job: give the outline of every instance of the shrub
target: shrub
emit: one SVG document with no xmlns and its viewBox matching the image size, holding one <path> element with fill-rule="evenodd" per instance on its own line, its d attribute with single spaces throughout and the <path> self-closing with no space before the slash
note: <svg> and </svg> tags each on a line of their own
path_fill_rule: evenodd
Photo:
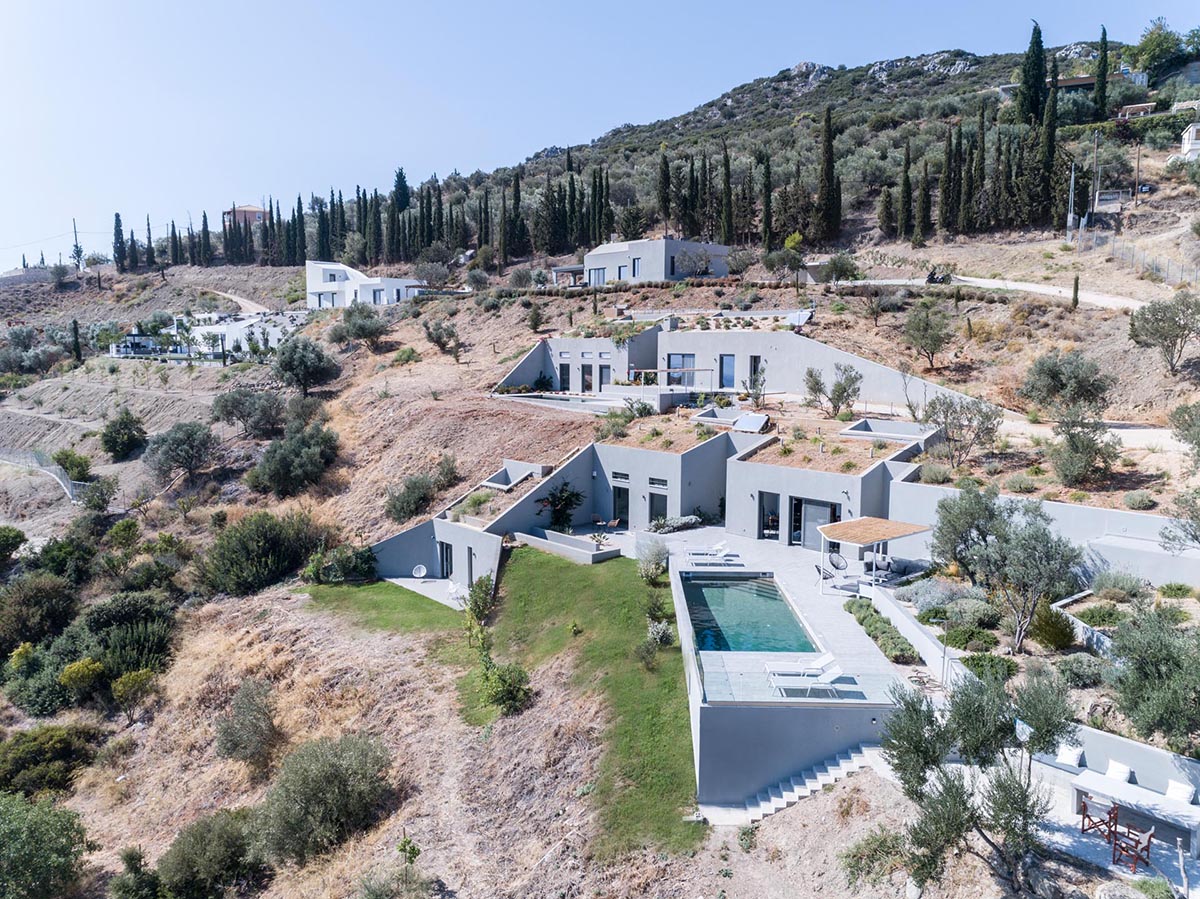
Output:
<svg viewBox="0 0 1200 899">
<path fill-rule="evenodd" d="M 1075 617 L 1092 627 L 1101 628 L 1110 628 L 1116 626 L 1129 616 L 1112 602 L 1105 602 L 1085 608 L 1075 613 Z"/>
<path fill-rule="evenodd" d="M 155 687 L 155 671 L 148 669 L 140 669 L 123 674 L 112 682 L 113 699 L 117 706 L 125 715 L 129 724 L 133 723 L 138 706 L 153 694 Z"/>
<path fill-rule="evenodd" d="M 844 609 L 852 615 L 890 661 L 897 664 L 913 664 L 921 660 L 915 649 L 884 616 L 877 611 L 869 599 L 849 599 L 844 605 Z"/>
<path fill-rule="evenodd" d="M 1187 598 L 1192 596 L 1194 591 L 1189 585 L 1177 582 L 1169 582 L 1160 586 L 1158 589 L 1159 594 L 1165 598 Z"/>
<path fill-rule="evenodd" d="M 656 582 L 667 570 L 669 555 L 669 550 L 664 542 L 656 538 L 647 538 L 639 542 L 637 548 L 639 576 L 647 583 Z"/>
<path fill-rule="evenodd" d="M 948 612 L 944 606 L 932 606 L 918 613 L 917 618 L 918 622 L 927 625 L 943 622 L 947 620 Z"/>
<path fill-rule="evenodd" d="M 1146 584 L 1142 578 L 1127 571 L 1116 569 L 1107 569 L 1096 574 L 1092 581 L 1092 589 L 1097 593 L 1106 590 L 1120 590 L 1129 599 L 1135 599 L 1145 596 L 1147 591 Z"/>
<path fill-rule="evenodd" d="M 138 847 L 127 847 L 120 852 L 123 870 L 109 882 L 108 887 L 110 899 L 159 899 L 161 883 L 158 873 L 152 868 L 146 865 L 143 851 Z"/>
<path fill-rule="evenodd" d="M 265 859 L 277 863 L 293 862 L 300 864 L 335 847 L 371 824 L 391 791 L 386 777 L 391 760 L 387 749 L 377 740 L 349 734 L 336 740 L 324 738 L 303 744 L 284 759 L 274 782 L 252 819 L 255 848 Z"/>
<path fill-rule="evenodd" d="M 91 762 L 102 736 L 95 728 L 75 725 L 42 725 L 26 731 L 15 733 L 7 739 L 0 742 L 0 792 L 17 792 L 28 796 L 45 791 L 64 791 L 69 789 L 75 771 Z"/>
<path fill-rule="evenodd" d="M 112 419 L 107 422 L 100 435 L 100 443 L 105 452 L 110 454 L 114 462 L 121 462 L 146 445 L 147 437 L 142 420 L 127 408 L 122 408 Z"/>
<path fill-rule="evenodd" d="M 653 671 L 657 665 L 658 642 L 648 637 L 636 646 L 634 651 L 634 655 L 637 661 L 648 671 Z"/>
<path fill-rule="evenodd" d="M 336 457 L 338 448 L 338 436 L 334 431 L 315 423 L 306 427 L 292 426 L 284 438 L 271 442 L 258 464 L 245 476 L 249 487 L 260 492 L 271 492 L 281 498 L 295 495 L 318 481 Z"/>
<path fill-rule="evenodd" d="M 327 529 L 317 524 L 305 513 L 292 513 L 279 517 L 266 512 L 259 512 L 229 526 L 218 535 L 201 566 L 201 577 L 213 591 L 243 595 L 260 590 L 293 572 L 324 542 L 331 536 Z"/>
<path fill-rule="evenodd" d="M 64 448 L 53 453 L 52 460 L 63 469 L 71 480 L 83 482 L 89 480 L 91 473 L 91 462 L 90 458 L 71 449 Z"/>
<path fill-rule="evenodd" d="M 961 658 L 962 664 L 970 671 L 982 680 L 997 678 L 1004 681 L 1011 679 L 1017 672 L 1018 667 L 1016 662 L 1013 658 L 983 653 L 978 653 Z"/>
<path fill-rule="evenodd" d="M 255 860 L 251 851 L 247 828 L 250 809 L 222 810 L 198 820 L 181 830 L 157 864 L 157 870 L 167 894 L 177 899 L 223 899 L 228 890 L 243 889 L 261 882 L 265 873 L 263 866 Z"/>
<path fill-rule="evenodd" d="M 896 590 L 896 599 L 913 604 L 920 612 L 938 606 L 946 607 L 956 600 L 969 599 L 984 602 L 987 595 L 982 589 L 935 577 L 920 579 Z"/>
<path fill-rule="evenodd" d="M 704 523 L 698 515 L 686 515 L 684 516 L 674 516 L 656 519 L 650 523 L 647 528 L 648 532 L 665 534 L 699 527 Z"/>
<path fill-rule="evenodd" d="M 79 815 L 71 810 L 56 806 L 50 799 L 31 803 L 20 795 L 0 793 L 0 869 L 0 895 L 14 899 L 34 899 L 67 895 L 80 876 L 82 855 L 90 848 Z"/>
<path fill-rule="evenodd" d="M 185 473 L 189 479 L 202 468 L 211 464 L 219 442 L 209 427 L 199 422 L 178 422 L 166 431 L 155 435 L 149 441 L 143 459 L 161 478 L 168 479 L 178 471 Z"/>
<path fill-rule="evenodd" d="M 91 577 L 91 564 L 97 550 L 90 538 L 83 539 L 69 534 L 61 538 L 52 538 L 45 543 L 35 558 L 31 560 L 34 567 L 66 579 L 76 585 L 83 583 Z"/>
<path fill-rule="evenodd" d="M 266 771 L 272 752 L 283 735 L 275 723 L 275 708 L 269 684 L 257 678 L 247 678 L 241 683 L 232 700 L 229 713 L 218 721 L 216 731 L 216 751 L 220 757 L 239 760 L 258 771 Z"/>
<path fill-rule="evenodd" d="M 1127 492 L 1124 496 L 1123 500 L 1125 505 L 1130 509 L 1140 511 L 1152 509 L 1157 505 L 1157 501 L 1149 491 L 1142 489 Z"/>
<path fill-rule="evenodd" d="M 920 479 L 922 483 L 931 484 L 943 484 L 948 483 L 951 479 L 951 470 L 946 466 L 938 463 L 926 462 L 921 465 L 920 474 Z"/>
<path fill-rule="evenodd" d="M 65 666 L 59 674 L 58 679 L 60 683 L 73 693 L 78 702 L 91 696 L 105 680 L 105 668 L 103 664 L 89 657 L 84 657 Z"/>
<path fill-rule="evenodd" d="M 486 623 L 498 604 L 492 576 L 488 574 L 478 578 L 469 586 L 465 609 L 472 620 L 482 625 Z"/>
<path fill-rule="evenodd" d="M 1037 488 L 1036 482 L 1030 477 L 1022 473 L 1015 473 L 1008 478 L 1005 483 L 1005 488 L 1012 493 L 1023 494 L 1033 493 Z"/>
<path fill-rule="evenodd" d="M 906 839 L 903 832 L 891 830 L 877 824 L 874 830 L 842 852 L 838 856 L 849 886 L 855 889 L 863 884 L 877 886 L 893 873 L 903 869 L 907 854 Z"/>
<path fill-rule="evenodd" d="M 998 639 L 992 632 L 972 627 L 951 627 L 942 636 L 940 640 L 948 646 L 962 650 L 970 649 L 981 651 L 995 647 L 998 643 Z"/>
<path fill-rule="evenodd" d="M 457 483 L 460 479 L 455 458 L 452 454 L 444 453 L 439 459 L 433 478 L 433 482 L 436 489 L 443 490 Z"/>
<path fill-rule="evenodd" d="M 402 523 L 424 511 L 430 504 L 435 494 L 434 480 L 428 475 L 422 474 L 408 476 L 399 488 L 389 487 L 385 504 L 385 513 L 395 521 Z"/>
<path fill-rule="evenodd" d="M 1038 604 L 1029 629 L 1029 635 L 1044 648 L 1056 651 L 1066 649 L 1075 643 L 1074 624 L 1066 614 L 1044 602 Z"/>
<path fill-rule="evenodd" d="M 321 584 L 336 584 L 348 582 L 361 582 L 376 579 L 376 558 L 370 546 L 353 547 L 343 544 L 327 550 L 323 549 L 316 552 L 312 555 L 301 573 L 302 577 L 308 581 Z"/>
<path fill-rule="evenodd" d="M 73 618 L 77 605 L 77 598 L 69 583 L 57 575 L 34 572 L 20 575 L 0 590 L 0 659 L 6 658 L 20 643 L 27 642 L 35 644 L 60 633 Z"/>
<path fill-rule="evenodd" d="M 657 646 L 669 646 L 673 644 L 674 640 L 674 632 L 669 621 L 661 620 L 649 620 L 648 624 L 647 639 L 654 642 Z"/>
<path fill-rule="evenodd" d="M 498 665 L 491 663 L 489 658 L 484 670 L 484 695 L 489 703 L 498 707 L 503 715 L 513 715 L 524 709 L 532 698 L 532 690 L 529 684 L 529 675 L 518 663 Z"/>
<path fill-rule="evenodd" d="M 1069 686 L 1076 688 L 1087 688 L 1096 686 L 1102 681 L 1105 671 L 1108 666 L 1104 660 L 1085 652 L 1077 652 L 1069 655 L 1057 662 L 1055 668 Z"/>
<path fill-rule="evenodd" d="M 12 526 L 5 525 L 0 527 L 0 570 L 6 568 L 11 562 L 15 554 L 27 541 L 26 535 L 19 529 Z"/>
<path fill-rule="evenodd" d="M 999 626 L 1001 614 L 999 609 L 990 603 L 983 600 L 968 596 L 964 596 L 947 604 L 945 608 L 945 616 L 950 626 L 986 629 L 993 629 Z"/>
</svg>

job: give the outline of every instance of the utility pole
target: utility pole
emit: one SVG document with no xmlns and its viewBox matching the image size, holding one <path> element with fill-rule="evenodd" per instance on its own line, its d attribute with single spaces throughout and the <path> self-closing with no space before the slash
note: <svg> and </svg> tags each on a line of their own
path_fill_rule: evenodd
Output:
<svg viewBox="0 0 1200 899">
<path fill-rule="evenodd" d="M 1091 205 L 1091 214 L 1094 215 L 1098 204 L 1098 194 L 1100 189 L 1099 178 L 1098 147 L 1098 141 L 1099 133 L 1097 128 L 1093 133 L 1094 140 L 1093 155 L 1094 174 L 1093 177 L 1093 201 Z"/>
<path fill-rule="evenodd" d="M 1068 209 L 1067 213 L 1066 230 L 1066 237 L 1068 244 L 1071 239 L 1071 232 L 1074 215 L 1075 179 L 1075 164 L 1072 160 L 1071 168 Z"/>
<path fill-rule="evenodd" d="M 1137 141 L 1137 149 L 1135 175 L 1135 184 L 1133 202 L 1135 209 L 1139 203 L 1140 183 L 1140 167 L 1141 145 L 1141 141 Z"/>
</svg>

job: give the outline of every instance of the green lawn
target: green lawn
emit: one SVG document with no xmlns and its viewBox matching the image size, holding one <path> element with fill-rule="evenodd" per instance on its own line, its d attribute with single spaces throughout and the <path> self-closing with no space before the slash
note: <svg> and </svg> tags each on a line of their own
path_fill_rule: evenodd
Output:
<svg viewBox="0 0 1200 899">
<path fill-rule="evenodd" d="M 401 633 L 451 631 L 461 630 L 464 618 L 461 613 L 410 590 L 385 581 L 363 585 L 310 585 L 305 590 L 312 596 L 314 608 L 345 614 L 361 626 L 372 629 L 397 631 Z"/>
<path fill-rule="evenodd" d="M 493 629 L 495 654 L 517 659 L 530 670 L 572 646 L 578 650 L 577 684 L 584 689 L 600 689 L 608 704 L 611 720 L 597 783 L 592 794 L 600 815 L 602 834 L 593 850 L 606 858 L 646 846 L 681 852 L 698 846 L 705 836 L 704 827 L 680 820 L 694 805 L 695 779 L 682 657 L 677 647 L 660 651 L 657 669 L 650 673 L 633 656 L 634 649 L 646 636 L 645 604 L 651 591 L 639 578 L 633 560 L 617 559 L 587 567 L 527 547 L 513 550 L 501 574 L 503 601 Z M 572 624 L 581 631 L 573 637 Z"/>
</svg>

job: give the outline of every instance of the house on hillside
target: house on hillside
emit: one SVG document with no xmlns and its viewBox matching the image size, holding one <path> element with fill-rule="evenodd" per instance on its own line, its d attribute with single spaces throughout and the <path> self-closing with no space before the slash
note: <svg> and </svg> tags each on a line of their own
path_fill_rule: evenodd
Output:
<svg viewBox="0 0 1200 899">
<path fill-rule="evenodd" d="M 428 285 L 422 280 L 368 276 L 346 265 L 334 262 L 307 261 L 306 266 L 306 280 L 307 308 L 313 309 L 346 307 L 354 303 L 363 303 L 380 306 L 397 304 L 413 298 Z"/>
<path fill-rule="evenodd" d="M 598 287 L 611 282 L 621 281 L 632 284 L 648 281 L 676 280 L 702 276 L 724 277 L 728 275 L 729 247 L 719 244 L 668 237 L 664 238 L 609 242 L 598 246 L 585 255 L 583 266 L 588 286 Z"/>
<path fill-rule="evenodd" d="M 1143 117 L 1150 115 L 1154 112 L 1156 104 L 1152 102 L 1147 103 L 1132 104 L 1121 107 L 1116 118 L 1119 120 L 1126 120 Z"/>
<path fill-rule="evenodd" d="M 223 227 L 228 228 L 235 221 L 240 225 L 244 226 L 248 224 L 257 225 L 264 222 L 267 211 L 260 207 L 252 205 L 236 206 L 222 212 L 222 219 Z"/>
<path fill-rule="evenodd" d="M 1188 161 L 1192 161 L 1200 159 L 1200 122 L 1189 124 L 1184 130 L 1181 139 L 1181 154 L 1182 158 Z"/>
</svg>

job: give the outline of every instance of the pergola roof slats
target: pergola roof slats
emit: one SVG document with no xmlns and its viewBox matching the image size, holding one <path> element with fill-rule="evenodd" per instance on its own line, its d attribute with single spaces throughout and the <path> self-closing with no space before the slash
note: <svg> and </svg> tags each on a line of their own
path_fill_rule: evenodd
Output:
<svg viewBox="0 0 1200 899">
<path fill-rule="evenodd" d="M 932 526 L 874 517 L 860 517 L 839 522 L 819 526 L 818 531 L 829 541 L 861 547 L 870 546 L 930 531 Z"/>
</svg>

